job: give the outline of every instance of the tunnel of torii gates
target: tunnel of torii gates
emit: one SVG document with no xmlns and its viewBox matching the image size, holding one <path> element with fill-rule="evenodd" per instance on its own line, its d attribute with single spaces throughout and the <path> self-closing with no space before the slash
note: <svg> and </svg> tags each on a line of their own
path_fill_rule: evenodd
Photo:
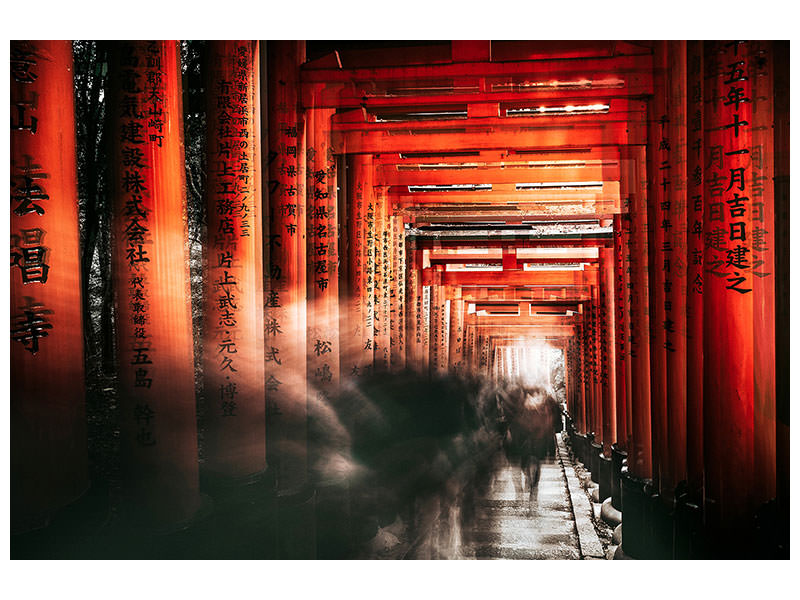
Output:
<svg viewBox="0 0 800 600">
<path fill-rule="evenodd" d="M 279 493 L 300 495 L 309 487 L 307 416 L 347 380 L 373 371 L 479 372 L 496 379 L 529 375 L 549 348 L 564 353 L 567 420 L 574 446 L 623 514 L 624 551 L 638 557 L 659 541 L 675 546 L 688 521 L 691 534 L 724 541 L 771 501 L 788 516 L 788 45 L 775 42 L 448 42 L 393 50 L 342 50 L 308 61 L 305 42 L 210 41 L 207 74 L 207 231 L 204 276 L 204 386 L 208 396 L 204 473 L 210 477 L 241 480 L 272 469 Z M 190 521 L 201 503 L 189 292 L 180 56 L 176 41 L 114 43 L 109 63 L 113 256 L 124 504 L 156 529 Z M 11 340 L 12 528 L 19 533 L 39 526 L 55 511 L 79 497 L 88 487 L 72 53 L 69 41 L 28 41 L 11 43 Z"/>
</svg>

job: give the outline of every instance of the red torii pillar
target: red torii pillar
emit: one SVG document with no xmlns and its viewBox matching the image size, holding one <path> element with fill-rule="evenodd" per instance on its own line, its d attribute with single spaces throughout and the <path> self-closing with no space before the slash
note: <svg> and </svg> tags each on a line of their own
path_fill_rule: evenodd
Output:
<svg viewBox="0 0 800 600">
<path fill-rule="evenodd" d="M 303 42 L 280 41 L 269 43 L 267 58 L 268 86 L 269 147 L 268 151 L 270 208 L 269 257 L 269 286 L 265 299 L 265 359 L 268 417 L 267 440 L 268 463 L 274 468 L 278 487 L 283 490 L 298 489 L 307 482 L 307 463 L 306 274 L 305 131 L 302 115 L 298 114 L 299 65 L 304 59 Z"/>
<path fill-rule="evenodd" d="M 623 167 L 625 171 L 624 181 L 630 198 L 630 266 L 631 272 L 629 308 L 630 312 L 630 338 L 629 349 L 631 360 L 631 411 L 632 415 L 631 442 L 628 452 L 629 471 L 638 478 L 645 479 L 652 477 L 651 413 L 650 406 L 650 351 L 648 253 L 647 183 L 645 153 L 642 145 L 624 148 Z"/>
<path fill-rule="evenodd" d="M 385 187 L 375 187 L 375 237 L 373 250 L 375 257 L 374 319 L 374 369 L 381 371 L 389 371 L 391 357 L 390 348 L 391 339 L 390 332 L 390 262 L 391 256 L 390 249 L 391 226 L 389 218 L 388 201 Z"/>
<path fill-rule="evenodd" d="M 755 500 L 758 505 L 777 497 L 776 401 L 775 262 L 776 239 L 775 234 L 775 196 L 774 191 L 775 159 L 772 150 L 774 145 L 773 88 L 773 42 L 762 42 L 750 42 L 750 76 L 752 84 L 752 132 L 751 155 L 753 218 L 752 250 L 753 276 L 754 386 L 754 446 Z"/>
<path fill-rule="evenodd" d="M 688 491 L 693 501 L 698 502 L 702 496 L 703 477 L 703 277 L 703 209 L 704 205 L 703 172 L 704 145 L 703 92 L 703 42 L 694 41 L 687 43 L 687 199 L 686 205 L 687 221 L 686 330 L 686 374 L 687 382 L 686 405 L 687 439 L 686 450 Z"/>
<path fill-rule="evenodd" d="M 393 215 L 390 217 L 392 234 L 391 238 L 392 246 L 391 253 L 392 257 L 390 286 L 391 300 L 391 366 L 393 371 L 399 371 L 406 368 L 406 291 L 405 287 L 406 275 L 406 249 L 404 220 L 401 216 Z"/>
<path fill-rule="evenodd" d="M 88 487 L 80 257 L 78 227 L 78 206 L 72 45 L 70 41 L 12 41 L 10 46 L 11 146 L 11 257 L 10 280 L 11 344 L 10 353 L 11 533 L 19 533 L 44 525 L 54 511 L 80 496 Z"/>
<path fill-rule="evenodd" d="M 458 372 L 464 371 L 464 318 L 465 304 L 462 298 L 462 288 L 459 286 L 454 288 L 451 293 L 450 325 L 449 338 L 449 358 L 448 362 L 451 368 Z"/>
<path fill-rule="evenodd" d="M 667 466 L 667 477 L 662 486 L 662 494 L 672 498 L 676 484 L 686 480 L 687 442 L 686 404 L 687 388 L 686 338 L 687 266 L 687 145 L 687 84 L 686 41 L 670 41 L 667 46 L 668 54 L 667 84 L 670 152 L 669 156 L 671 184 L 666 196 L 670 208 L 664 213 L 672 226 L 664 233 L 665 249 L 665 281 L 665 317 L 668 403 L 667 401 L 667 440 L 669 447 Z"/>
<path fill-rule="evenodd" d="M 308 330 L 307 347 L 309 380 L 313 385 L 313 389 L 309 390 L 309 398 L 317 414 L 320 407 L 327 403 L 337 388 L 340 374 L 339 333 L 338 263 L 339 259 L 338 236 L 338 215 L 336 181 L 336 169 L 330 144 L 330 120 L 335 110 L 313 108 L 307 111 L 308 128 L 307 143 L 307 224 L 308 246 Z"/>
<path fill-rule="evenodd" d="M 603 444 L 604 431 L 603 426 L 603 398 L 604 394 L 602 377 L 603 369 L 601 317 L 600 281 L 598 277 L 592 286 L 591 318 L 592 324 L 591 338 L 592 358 L 592 430 L 595 435 L 595 443 Z"/>
<path fill-rule="evenodd" d="M 422 250 L 417 248 L 416 237 L 408 239 L 406 278 L 406 303 L 408 315 L 406 321 L 406 363 L 408 367 L 419 372 L 422 372 L 422 299 L 421 270 Z"/>
<path fill-rule="evenodd" d="M 583 303 L 580 308 L 585 311 L 581 313 L 581 319 L 576 326 L 576 330 L 580 371 L 578 407 L 576 419 L 578 426 L 578 430 L 583 433 L 588 433 L 589 426 L 588 419 L 588 408 L 590 397 L 588 384 L 589 374 L 587 341 L 587 336 L 586 331 L 587 329 L 585 307 Z"/>
<path fill-rule="evenodd" d="M 602 435 L 603 453 L 610 458 L 612 445 L 618 439 L 617 434 L 616 398 L 618 393 L 615 368 L 617 363 L 615 343 L 616 331 L 618 326 L 614 308 L 614 249 L 602 247 L 599 251 L 600 257 L 600 279 L 599 283 L 601 307 L 600 311 L 601 321 L 601 351 L 602 355 L 601 370 L 602 394 Z"/>
<path fill-rule="evenodd" d="M 443 265 L 434 265 L 432 276 L 430 320 L 430 373 L 446 373 L 449 356 L 449 316 L 448 311 L 447 288 L 442 284 Z"/>
<path fill-rule="evenodd" d="M 627 256 L 630 232 L 630 222 L 628 214 L 616 214 L 614 218 L 614 291 L 615 329 L 614 342 L 616 363 L 615 367 L 616 397 L 615 413 L 616 417 L 616 443 L 619 450 L 626 450 L 629 445 L 630 388 L 629 383 L 630 372 L 629 357 L 627 352 L 629 332 L 629 313 L 627 284 L 629 280 L 629 264 Z"/>
<path fill-rule="evenodd" d="M 667 42 L 660 41 L 655 43 L 654 64 L 654 97 L 648 104 L 648 141 L 647 152 L 649 181 L 648 192 L 648 217 L 650 226 L 649 253 L 650 302 L 649 306 L 650 322 L 650 387 L 652 443 L 653 479 L 662 495 L 669 493 L 668 463 L 670 452 L 668 437 L 667 384 L 667 348 L 674 346 L 676 333 L 669 330 L 665 308 L 666 290 L 671 288 L 669 265 L 672 253 L 668 250 L 666 233 L 670 228 L 669 193 L 674 186 L 672 155 L 669 137 L 669 115 L 666 95 L 667 61 Z"/>
<path fill-rule="evenodd" d="M 645 485 L 652 475 L 651 415 L 650 402 L 650 331 L 649 324 L 647 180 L 645 150 L 644 146 L 629 146 L 621 148 L 622 175 L 621 179 L 628 202 L 630 213 L 629 261 L 630 275 L 628 300 L 630 323 L 629 351 L 630 361 L 630 399 L 631 426 L 629 432 L 629 444 L 627 448 L 628 466 L 621 479 L 623 522 L 623 548 L 626 554 L 636 557 L 647 557 L 652 536 L 649 530 Z"/>
<path fill-rule="evenodd" d="M 432 285 L 422 285 L 422 305 L 421 320 L 422 328 L 421 332 L 422 358 L 422 373 L 426 376 L 430 374 L 431 364 L 431 347 L 430 343 L 431 323 Z M 482 363 L 485 368 L 485 358 Z"/>
<path fill-rule="evenodd" d="M 790 226 L 789 203 L 790 152 L 789 135 L 789 41 L 773 41 L 771 45 L 773 53 L 772 64 L 774 71 L 772 96 L 773 100 L 774 198 L 774 250 L 776 295 L 775 299 L 776 325 L 775 333 L 776 355 L 776 414 L 777 494 L 779 515 L 789 521 L 790 481 L 789 407 L 790 403 L 789 382 L 790 329 L 789 324 L 789 294 L 785 292 L 789 285 L 789 230 Z"/>
<path fill-rule="evenodd" d="M 466 348 L 467 354 L 467 366 L 470 372 L 475 372 L 477 365 L 477 333 L 475 324 L 476 322 L 476 316 L 474 312 L 467 314 L 466 319 L 466 340 L 467 344 Z"/>
<path fill-rule="evenodd" d="M 197 442 L 187 237 L 181 81 L 178 43 L 162 41 L 122 42 L 111 47 L 109 68 L 112 145 L 112 184 L 115 247 L 112 256 L 113 280 L 117 298 L 117 336 L 120 362 L 119 385 L 125 509 L 150 528 L 168 528 L 189 520 L 199 508 Z"/>
<path fill-rule="evenodd" d="M 257 110 L 259 49 L 258 42 L 242 41 L 216 41 L 209 45 L 207 183 L 207 211 L 208 233 L 205 280 L 203 368 L 206 403 L 205 469 L 212 475 L 228 478 L 240 478 L 254 475 L 266 470 L 266 440 L 263 312 L 262 209 L 259 166 L 260 130 Z"/>
<path fill-rule="evenodd" d="M 343 350 L 349 358 L 344 365 L 342 374 L 355 377 L 372 372 L 374 332 L 374 249 L 372 245 L 374 238 L 374 209 L 372 191 L 372 155 L 359 154 L 350 156 L 351 163 L 348 174 L 347 196 L 353 200 L 348 205 L 347 228 L 349 268 L 348 273 L 350 306 L 348 327 L 342 340 Z"/>
<path fill-rule="evenodd" d="M 749 43 L 709 43 L 705 44 L 706 88 L 705 128 L 706 132 L 705 211 L 704 304 L 704 438 L 705 482 L 704 502 L 706 523 L 710 530 L 721 534 L 715 539 L 723 545 L 735 522 L 752 514 L 755 501 L 754 452 L 754 356 L 753 317 L 755 268 L 753 243 L 755 235 L 752 148 L 752 85 Z"/>
</svg>

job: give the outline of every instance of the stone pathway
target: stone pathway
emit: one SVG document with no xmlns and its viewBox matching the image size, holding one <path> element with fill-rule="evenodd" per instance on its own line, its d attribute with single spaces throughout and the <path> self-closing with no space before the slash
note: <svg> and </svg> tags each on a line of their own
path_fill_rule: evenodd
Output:
<svg viewBox="0 0 800 600">
<path fill-rule="evenodd" d="M 531 497 L 523 480 L 520 468 L 507 462 L 501 451 L 496 456 L 489 476 L 481 490 L 477 492 L 472 510 L 463 504 L 453 506 L 443 512 L 428 536 L 409 553 L 405 558 L 474 559 L 582 559 L 581 549 L 585 544 L 578 533 L 566 477 L 561 462 L 556 457 L 542 461 L 540 479 Z"/>
<path fill-rule="evenodd" d="M 462 554 L 464 558 L 533 559 L 580 559 L 579 541 L 574 522 L 565 479 L 560 463 L 552 458 L 542 462 L 540 480 L 531 497 L 522 483 L 522 474 L 519 467 L 507 463 L 501 453 L 498 457 L 493 476 L 487 491 L 477 502 L 475 522 L 463 534 Z"/>
</svg>

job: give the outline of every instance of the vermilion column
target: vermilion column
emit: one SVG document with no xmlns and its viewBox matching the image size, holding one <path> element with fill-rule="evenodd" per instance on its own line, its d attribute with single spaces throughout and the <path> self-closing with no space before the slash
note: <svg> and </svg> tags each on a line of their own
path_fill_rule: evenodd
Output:
<svg viewBox="0 0 800 600">
<path fill-rule="evenodd" d="M 484 329 L 482 334 L 481 349 L 481 356 L 483 364 L 483 371 L 484 375 L 489 375 L 489 363 L 490 351 L 491 337 L 490 333 L 488 329 Z"/>
<path fill-rule="evenodd" d="M 449 356 L 449 317 L 447 291 L 442 282 L 443 265 L 434 265 L 433 270 L 433 277 L 431 289 L 430 328 L 430 373 L 443 373 L 447 371 L 447 363 Z"/>
<path fill-rule="evenodd" d="M 417 371 L 422 371 L 422 305 L 423 301 L 420 270 L 421 264 L 421 250 L 416 249 L 416 238 L 410 238 L 408 242 L 406 283 L 407 329 L 406 337 L 407 341 L 406 348 L 407 357 L 406 362 L 408 367 Z"/>
<path fill-rule="evenodd" d="M 670 195 L 676 184 L 675 180 L 672 147 L 670 140 L 670 118 L 667 100 L 667 42 L 660 41 L 655 43 L 654 66 L 654 97 L 648 104 L 648 142 L 647 151 L 649 182 L 648 190 L 649 252 L 650 302 L 649 306 L 650 328 L 651 426 L 652 430 L 653 478 L 657 481 L 662 494 L 669 490 L 668 464 L 670 452 L 668 437 L 667 384 L 667 352 L 674 352 L 676 334 L 672 319 L 668 320 L 666 312 L 666 291 L 672 287 L 671 270 L 672 253 L 666 236 L 671 231 L 670 206 Z"/>
<path fill-rule="evenodd" d="M 602 307 L 601 313 L 602 333 L 602 344 L 601 351 L 603 356 L 601 378 L 603 385 L 602 410 L 603 452 L 610 457 L 611 449 L 611 444 L 618 440 L 617 431 L 616 400 L 618 392 L 616 385 L 617 380 L 615 371 L 616 363 L 615 333 L 617 326 L 616 317 L 614 309 L 614 248 L 600 248 L 600 283 Z"/>
<path fill-rule="evenodd" d="M 350 198 L 347 225 L 349 246 L 348 250 L 349 270 L 349 319 L 347 330 L 342 333 L 341 341 L 343 349 L 347 349 L 348 360 L 343 366 L 342 374 L 357 377 L 372 371 L 374 334 L 373 330 L 374 286 L 374 250 L 371 245 L 374 238 L 374 206 L 372 200 L 372 155 L 352 155 L 350 159 L 348 194 Z"/>
<path fill-rule="evenodd" d="M 113 46 L 109 64 L 112 153 L 111 193 L 114 218 L 113 279 L 116 298 L 116 323 L 119 363 L 120 421 L 126 509 L 155 527 L 169 527 L 191 518 L 199 506 L 197 441 L 189 281 L 180 68 L 177 42 L 123 42 Z"/>
<path fill-rule="evenodd" d="M 699 497 L 703 483 L 703 277 L 703 215 L 704 199 L 703 176 L 704 141 L 703 110 L 703 41 L 687 42 L 687 144 L 686 148 L 687 162 L 687 200 L 686 204 L 687 222 L 686 325 L 686 372 L 687 382 L 686 405 L 687 440 L 687 479 L 690 493 L 695 497 Z"/>
<path fill-rule="evenodd" d="M 648 263 L 647 178 L 644 146 L 631 146 L 623 149 L 623 179 L 629 199 L 631 221 L 630 232 L 630 268 L 631 272 L 629 309 L 630 313 L 630 328 L 629 349 L 631 360 L 631 443 L 628 449 L 628 465 L 631 473 L 641 478 L 650 478 L 652 474 L 650 387 L 650 353 Z"/>
<path fill-rule="evenodd" d="M 451 298 L 449 342 L 449 366 L 457 372 L 463 371 L 464 367 L 464 302 L 462 298 L 462 291 L 461 287 L 455 287 L 452 291 Z"/>
<path fill-rule="evenodd" d="M 628 431 L 629 397 L 630 389 L 628 384 L 629 372 L 629 359 L 627 352 L 629 332 L 628 302 L 628 292 L 627 288 L 629 264 L 627 260 L 627 251 L 629 239 L 629 216 L 625 214 L 614 215 L 614 300 L 615 332 L 613 341 L 615 350 L 615 373 L 616 395 L 615 411 L 616 421 L 616 442 L 619 448 L 624 449 L 628 447 Z"/>
<path fill-rule="evenodd" d="M 72 47 L 69 41 L 13 41 L 10 48 L 11 144 L 11 238 L 10 299 L 11 339 L 10 356 L 11 528 L 14 533 L 44 525 L 52 512 L 79 496 L 88 487 L 81 284 L 78 230 L 73 69 Z"/>
<path fill-rule="evenodd" d="M 467 364 L 470 372 L 475 372 L 477 365 L 477 334 L 475 325 L 476 317 L 474 312 L 467 315 L 466 319 L 467 343 Z"/>
<path fill-rule="evenodd" d="M 706 80 L 706 157 L 705 186 L 707 203 L 705 208 L 704 307 L 704 409 L 705 511 L 707 523 L 713 528 L 727 528 L 735 519 L 744 518 L 754 506 L 754 365 L 753 316 L 755 265 L 754 259 L 755 211 L 752 153 L 752 84 L 749 45 L 745 43 L 709 43 L 705 45 Z"/>
<path fill-rule="evenodd" d="M 402 216 L 391 215 L 391 222 L 392 234 L 391 241 L 392 267 L 390 285 L 391 313 L 391 366 L 393 371 L 403 370 L 406 366 L 406 291 L 405 287 L 406 275 L 406 257 L 405 228 Z"/>
<path fill-rule="evenodd" d="M 439 344 L 439 363 L 438 367 L 440 373 L 448 373 L 450 366 L 449 360 L 450 352 L 450 331 L 452 300 L 451 301 L 452 288 L 447 286 L 440 286 L 439 305 L 438 346 Z"/>
<path fill-rule="evenodd" d="M 338 273 L 339 260 L 336 173 L 330 141 L 330 120 L 334 111 L 330 109 L 311 109 L 306 112 L 308 121 L 307 152 L 307 173 L 308 299 L 308 333 L 307 344 L 309 381 L 315 386 L 309 392 L 309 398 L 320 404 L 326 403 L 336 389 L 340 376 Z"/>
<path fill-rule="evenodd" d="M 596 280 L 592 287 L 591 317 L 592 321 L 591 341 L 592 355 L 592 430 L 595 434 L 597 443 L 602 443 L 604 435 L 603 422 L 603 383 L 602 379 L 603 367 L 601 324 L 601 316 L 600 281 Z"/>
<path fill-rule="evenodd" d="M 754 492 L 756 503 L 764 503 L 777 496 L 776 479 L 777 458 L 776 453 L 776 422 L 775 273 L 775 202 L 773 180 L 775 174 L 773 149 L 773 42 L 750 42 L 749 66 L 753 92 L 752 103 L 752 116 L 751 171 L 752 175 L 753 229 L 751 242 L 753 263 L 754 399 L 754 465 L 756 484 Z"/>
<path fill-rule="evenodd" d="M 586 374 L 584 332 L 584 324 L 580 320 L 576 325 L 575 343 L 576 349 L 577 370 L 575 414 L 574 415 L 576 426 L 579 432 L 586 433 L 585 415 L 586 411 L 585 406 L 586 402 L 585 387 Z"/>
<path fill-rule="evenodd" d="M 579 424 L 578 416 L 581 410 L 582 397 L 581 393 L 582 383 L 582 370 L 579 337 L 579 333 L 580 325 L 575 325 L 575 334 L 571 339 L 573 363 L 572 374 L 573 372 L 572 383 L 572 407 L 570 411 L 574 421 L 576 428 Z"/>
<path fill-rule="evenodd" d="M 431 322 L 431 312 L 432 292 L 431 285 L 422 285 L 422 303 L 421 322 L 422 326 L 421 335 L 421 342 L 422 350 L 421 354 L 422 360 L 422 372 L 426 375 L 430 373 L 431 365 L 431 348 L 430 344 Z M 483 367 L 486 364 L 484 357 Z"/>
<path fill-rule="evenodd" d="M 596 347 L 594 341 L 594 324 L 592 302 L 590 301 L 584 304 L 584 326 L 583 330 L 584 356 L 584 423 L 586 432 L 593 432 L 595 424 L 595 382 L 596 376 L 594 362 Z"/>
<path fill-rule="evenodd" d="M 374 368 L 380 370 L 389 370 L 391 356 L 390 349 L 391 338 L 390 333 L 390 293 L 391 225 L 388 214 L 386 189 L 378 186 L 375 190 L 375 280 L 374 303 L 375 307 L 374 348 Z"/>
<path fill-rule="evenodd" d="M 437 282 L 441 280 L 437 275 L 435 269 L 432 269 L 432 283 L 430 293 L 430 319 L 429 352 L 429 369 L 431 373 L 436 373 L 439 369 L 439 360 L 440 348 L 439 344 L 440 308 L 440 297 L 441 289 Z"/>
<path fill-rule="evenodd" d="M 297 109 L 299 64 L 304 59 L 303 42 L 269 42 L 268 63 L 269 148 L 265 153 L 269 167 L 270 241 L 269 289 L 265 290 L 265 346 L 264 359 L 268 405 L 267 447 L 269 465 L 274 468 L 280 489 L 291 489 L 303 485 L 307 479 L 306 269 L 306 223 L 304 123 Z"/>
<path fill-rule="evenodd" d="M 777 460 L 777 495 L 780 514 L 789 521 L 790 479 L 789 408 L 790 404 L 789 381 L 790 368 L 789 363 L 790 347 L 789 314 L 790 298 L 786 291 L 789 287 L 789 228 L 790 223 L 789 194 L 790 136 L 789 117 L 789 41 L 775 41 L 771 43 L 773 53 L 772 66 L 774 70 L 773 83 L 773 120 L 775 228 L 774 235 L 775 282 L 776 292 L 775 302 L 776 320 L 776 407 L 777 433 L 776 438 Z"/>
<path fill-rule="evenodd" d="M 670 188 L 666 196 L 668 209 L 665 214 L 670 226 L 664 233 L 665 305 L 665 322 L 668 400 L 667 404 L 669 457 L 667 463 L 667 480 L 663 482 L 667 495 L 671 494 L 677 484 L 686 479 L 687 416 L 686 407 L 687 366 L 686 361 L 687 241 L 687 158 L 686 133 L 687 111 L 686 41 L 669 41 L 668 46 L 668 102 L 670 155 Z"/>
<path fill-rule="evenodd" d="M 256 76 L 259 58 L 258 42 L 245 41 L 210 42 L 209 55 L 207 124 L 207 230 L 204 315 L 203 369 L 206 404 L 205 467 L 211 474 L 237 478 L 253 475 L 266 469 L 266 450 L 262 254 L 262 206 L 259 183 L 259 155 L 260 133 L 257 120 L 258 81 Z"/>
<path fill-rule="evenodd" d="M 574 391 L 574 360 L 572 346 L 573 342 L 572 338 L 566 338 L 564 344 L 564 351 L 563 355 L 564 359 L 564 373 L 566 409 L 570 414 L 574 414 L 574 400 L 572 396 Z"/>
</svg>

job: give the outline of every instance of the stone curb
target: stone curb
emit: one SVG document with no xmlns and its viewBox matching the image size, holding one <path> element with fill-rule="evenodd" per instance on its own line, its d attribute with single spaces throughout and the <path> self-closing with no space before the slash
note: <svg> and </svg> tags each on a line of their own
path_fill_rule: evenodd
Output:
<svg viewBox="0 0 800 600">
<path fill-rule="evenodd" d="M 558 458 L 566 478 L 571 505 L 579 540 L 579 547 L 582 559 L 604 559 L 605 555 L 602 545 L 596 532 L 592 518 L 593 510 L 575 472 L 574 466 L 568 459 L 568 455 L 563 440 L 560 435 L 556 435 Z"/>
</svg>

